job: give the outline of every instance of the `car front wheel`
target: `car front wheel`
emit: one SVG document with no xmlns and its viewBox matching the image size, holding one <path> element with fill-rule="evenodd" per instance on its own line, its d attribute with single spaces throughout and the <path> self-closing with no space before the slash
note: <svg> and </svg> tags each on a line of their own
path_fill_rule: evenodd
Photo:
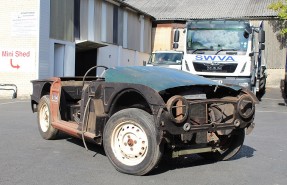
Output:
<svg viewBox="0 0 287 185">
<path fill-rule="evenodd" d="M 220 140 L 220 142 L 219 151 L 214 152 L 200 153 L 199 155 L 205 159 L 217 161 L 222 160 L 224 161 L 229 159 L 236 155 L 240 150 L 243 144 L 245 137 L 245 130 L 243 129 L 239 129 L 241 130 L 234 131 L 230 134 L 229 135 L 225 135 L 217 136 Z"/>
<path fill-rule="evenodd" d="M 157 164 L 160 159 L 162 154 L 160 146 L 157 141 L 157 137 L 158 133 L 155 126 L 152 115 L 140 109 L 134 108 L 128 108 L 120 111 L 116 113 L 110 118 L 105 127 L 104 132 L 104 147 L 106 154 L 111 162 L 118 171 L 129 174 L 138 175 L 143 175 L 151 171 Z"/>
</svg>

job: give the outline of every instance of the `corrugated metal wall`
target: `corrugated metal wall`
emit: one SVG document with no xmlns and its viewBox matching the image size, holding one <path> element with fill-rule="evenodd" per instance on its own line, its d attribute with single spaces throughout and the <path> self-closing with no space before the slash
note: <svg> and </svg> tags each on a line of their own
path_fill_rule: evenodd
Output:
<svg viewBox="0 0 287 185">
<path fill-rule="evenodd" d="M 80 40 L 88 40 L 101 43 L 115 44 L 116 45 L 123 46 L 123 48 L 134 50 L 147 53 L 151 53 L 151 30 L 152 24 L 150 18 L 143 16 L 136 12 L 132 11 L 128 9 L 105 1 L 99 0 L 81 0 L 80 5 Z M 90 38 L 89 34 L 91 30 L 94 35 Z M 91 11 L 93 14 L 91 17 Z M 90 7 L 93 6 L 93 9 Z M 93 24 L 93 27 L 90 25 Z"/>
</svg>

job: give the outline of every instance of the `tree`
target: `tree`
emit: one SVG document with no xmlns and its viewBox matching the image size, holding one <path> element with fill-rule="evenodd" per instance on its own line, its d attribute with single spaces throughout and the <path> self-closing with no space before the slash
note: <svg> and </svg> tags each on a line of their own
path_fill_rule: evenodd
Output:
<svg viewBox="0 0 287 185">
<path fill-rule="evenodd" d="M 282 21 L 281 26 L 282 26 L 280 31 L 282 32 L 280 33 L 284 35 L 287 34 L 287 0 L 284 1 L 284 2 L 280 0 L 280 1 L 272 3 L 268 6 L 268 8 L 273 10 L 277 12 L 278 12 L 278 18 Z"/>
</svg>

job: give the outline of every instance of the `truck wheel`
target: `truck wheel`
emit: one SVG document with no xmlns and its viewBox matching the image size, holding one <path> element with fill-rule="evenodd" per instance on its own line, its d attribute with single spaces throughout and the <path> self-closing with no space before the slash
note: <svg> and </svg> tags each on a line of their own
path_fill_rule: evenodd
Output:
<svg viewBox="0 0 287 185">
<path fill-rule="evenodd" d="M 38 116 L 38 128 L 41 135 L 44 139 L 48 140 L 55 139 L 58 132 L 58 129 L 53 128 L 53 127 L 51 124 L 51 117 L 50 104 L 49 95 L 46 95 L 41 98 L 39 103 L 38 106 L 38 112 L 37 110 Z"/>
<path fill-rule="evenodd" d="M 221 143 L 220 146 L 221 151 L 203 153 L 197 154 L 204 158 L 210 160 L 218 161 L 222 160 L 224 161 L 229 159 L 238 153 L 242 146 L 244 141 L 245 136 L 245 132 L 244 129 L 240 129 L 234 133 L 233 132 L 229 135 L 218 136 L 220 140 Z"/>
<path fill-rule="evenodd" d="M 124 173 L 135 175 L 143 175 L 149 172 L 156 166 L 160 159 L 162 155 L 160 148 L 160 144 L 158 144 L 157 140 L 158 132 L 156 129 L 155 124 L 151 115 L 144 111 L 140 109 L 134 108 L 128 108 L 120 111 L 114 114 L 108 121 L 105 127 L 103 137 L 103 141 L 105 152 L 110 161 L 117 170 Z"/>
</svg>

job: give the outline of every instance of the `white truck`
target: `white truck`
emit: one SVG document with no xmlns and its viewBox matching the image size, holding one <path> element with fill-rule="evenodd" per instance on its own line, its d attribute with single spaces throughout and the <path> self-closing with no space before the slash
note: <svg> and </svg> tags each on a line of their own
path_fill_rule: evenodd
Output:
<svg viewBox="0 0 287 185">
<path fill-rule="evenodd" d="M 223 20 L 193 20 L 187 22 L 184 32 L 185 37 L 183 42 L 179 42 L 179 31 L 177 28 L 174 33 L 174 41 L 173 48 L 177 49 L 179 44 L 183 44 L 183 51 L 184 53 L 182 62 L 177 62 L 181 64 L 180 68 L 169 65 L 169 67 L 176 68 L 198 75 L 206 77 L 223 84 L 229 84 L 242 86 L 248 88 L 255 94 L 260 92 L 264 92 L 266 82 L 265 63 L 262 52 L 265 48 L 265 33 L 261 25 L 257 27 L 253 26 L 247 21 Z"/>
</svg>

